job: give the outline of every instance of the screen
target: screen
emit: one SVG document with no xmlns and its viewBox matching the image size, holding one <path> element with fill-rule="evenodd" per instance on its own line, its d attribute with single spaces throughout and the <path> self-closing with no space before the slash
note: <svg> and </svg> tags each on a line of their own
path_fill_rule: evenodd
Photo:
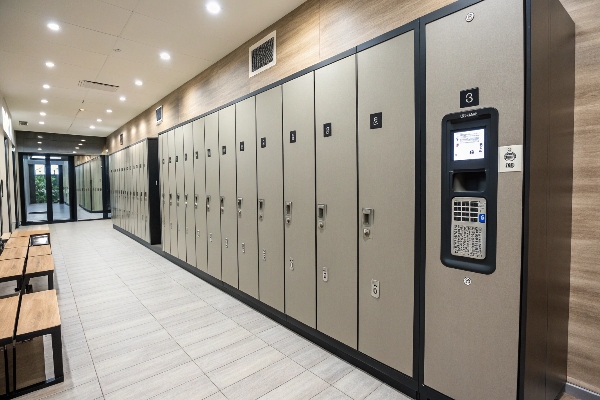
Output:
<svg viewBox="0 0 600 400">
<path fill-rule="evenodd" d="M 475 130 L 460 131 L 454 132 L 454 161 L 481 159 L 485 158 L 484 152 L 484 148 L 485 129 L 473 129 Z"/>
</svg>

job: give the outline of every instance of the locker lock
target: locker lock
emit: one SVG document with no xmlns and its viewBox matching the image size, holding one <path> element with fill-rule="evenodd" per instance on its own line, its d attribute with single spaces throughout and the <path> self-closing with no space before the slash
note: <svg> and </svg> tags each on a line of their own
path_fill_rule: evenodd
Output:
<svg viewBox="0 0 600 400">
<path fill-rule="evenodd" d="M 200 238 L 200 231 L 199 228 L 196 232 L 197 237 Z"/>
<path fill-rule="evenodd" d="M 177 207 L 179 207 L 180 199 L 180 194 L 176 194 L 176 203 Z"/>
<path fill-rule="evenodd" d="M 370 239 L 371 237 L 371 228 L 373 223 L 374 217 L 374 209 L 370 208 L 364 208 L 363 207 L 362 212 L 363 237 L 366 239 Z"/>
<path fill-rule="evenodd" d="M 259 220 L 263 220 L 264 216 L 264 211 L 265 201 L 264 199 L 260 199 L 258 200 L 259 216 Z"/>
<path fill-rule="evenodd" d="M 225 210 L 224 209 L 224 202 L 225 198 L 224 196 L 220 196 L 220 206 L 221 214 L 224 214 Z"/>
<path fill-rule="evenodd" d="M 292 257 L 290 257 L 290 268 L 289 266 L 290 270 L 294 271 L 292 270 L 294 270 L 293 262 L 294 262 Z"/>
<path fill-rule="evenodd" d="M 326 204 L 318 204 L 317 209 L 317 225 L 320 229 L 324 229 L 326 216 L 327 211 L 327 207 Z"/>
<path fill-rule="evenodd" d="M 172 195 L 170 192 L 169 197 L 169 204 L 171 207 L 172 203 Z"/>
<path fill-rule="evenodd" d="M 194 208 L 197 209 L 198 207 L 198 195 L 195 195 L 194 202 Z"/>
<path fill-rule="evenodd" d="M 238 217 L 241 218 L 242 214 L 242 206 L 243 198 L 238 196 L 237 201 Z"/>
<path fill-rule="evenodd" d="M 188 199 L 188 194 L 186 194 L 184 196 L 185 206 L 187 209 Z"/>
<path fill-rule="evenodd" d="M 206 208 L 207 212 L 210 212 L 210 207 L 211 197 L 212 196 L 208 195 L 206 197 Z"/>
<path fill-rule="evenodd" d="M 291 224 L 292 216 L 292 202 L 286 202 L 285 211 L 285 221 L 287 225 Z"/>
</svg>

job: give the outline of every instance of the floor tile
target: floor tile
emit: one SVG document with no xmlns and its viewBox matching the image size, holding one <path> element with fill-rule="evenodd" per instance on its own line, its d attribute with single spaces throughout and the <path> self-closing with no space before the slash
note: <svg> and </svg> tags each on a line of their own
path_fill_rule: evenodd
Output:
<svg viewBox="0 0 600 400">
<path fill-rule="evenodd" d="M 337 389 L 333 387 L 329 387 L 322 392 L 313 397 L 311 400 L 352 400 L 352 399 Z"/>
<path fill-rule="evenodd" d="M 206 373 L 214 370 L 255 352 L 267 346 L 267 344 L 253 335 L 242 340 L 194 360 L 197 365 Z"/>
<path fill-rule="evenodd" d="M 383 384 L 376 389 L 376 390 L 366 397 L 366 400 L 410 400 L 410 397 L 407 396 L 384 384 Z"/>
<path fill-rule="evenodd" d="M 331 354 L 319 347 L 311 343 L 306 347 L 288 356 L 302 366 L 307 369 L 311 368 L 317 364 L 328 358 L 333 356 Z"/>
<path fill-rule="evenodd" d="M 310 369 L 313 373 L 322 379 L 331 384 L 333 384 L 343 377 L 351 372 L 354 368 L 353 366 L 343 361 L 336 357 L 332 356 L 317 364 Z"/>
<path fill-rule="evenodd" d="M 382 383 L 371 376 L 360 370 L 355 369 L 334 383 L 334 387 L 335 387 L 355 400 L 363 400 L 377 389 Z"/>
<path fill-rule="evenodd" d="M 291 400 L 302 400 L 309 399 L 318 394 L 330 386 L 330 385 L 309 371 L 304 371 L 304 372 L 261 397 L 260 400 L 278 400 L 282 399 Z"/>
<path fill-rule="evenodd" d="M 210 380 L 207 376 L 201 376 L 194 379 L 167 391 L 163 392 L 151 399 L 187 400 L 192 399 L 204 399 L 219 392 L 217 388 Z"/>
</svg>

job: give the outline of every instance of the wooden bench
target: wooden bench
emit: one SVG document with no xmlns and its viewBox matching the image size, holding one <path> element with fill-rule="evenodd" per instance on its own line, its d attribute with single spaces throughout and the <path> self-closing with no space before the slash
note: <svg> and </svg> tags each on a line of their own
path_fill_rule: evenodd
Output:
<svg viewBox="0 0 600 400">
<path fill-rule="evenodd" d="M 0 261 L 3 260 L 19 259 L 28 257 L 27 256 L 28 248 L 26 247 L 16 247 L 18 248 L 14 248 L 4 249 L 4 250 L 0 256 Z"/>
<path fill-rule="evenodd" d="M 51 247 L 50 245 L 43 245 L 39 246 L 31 246 L 29 249 L 29 257 L 34 257 L 46 255 L 50 255 L 52 254 Z"/>
<path fill-rule="evenodd" d="M 28 247 L 29 245 L 29 238 L 27 237 L 13 237 L 15 238 L 10 238 L 5 245 L 4 249 L 23 247 Z"/>
<path fill-rule="evenodd" d="M 35 277 L 44 276 L 48 276 L 48 289 L 50 290 L 54 289 L 53 285 L 54 263 L 52 255 L 48 255 L 34 256 L 31 255 L 31 248 L 24 273 L 25 283 L 25 287 L 27 287 L 30 279 Z"/>
<path fill-rule="evenodd" d="M 5 383 L 6 392 L 9 393 L 9 377 L 8 354 L 8 350 L 7 345 L 11 344 L 13 337 L 18 308 L 19 296 L 14 296 L 6 298 L 0 299 L 0 344 L 3 348 L 4 359 Z"/>
<path fill-rule="evenodd" d="M 43 234 L 48 234 L 50 233 L 49 229 L 31 229 L 29 230 L 18 230 L 14 231 L 11 235 L 11 237 L 28 237 L 32 235 Z"/>
<path fill-rule="evenodd" d="M 15 280 L 19 281 L 23 275 L 23 271 L 25 264 L 25 258 L 17 259 L 4 260 L 0 261 L 0 282 L 6 282 Z"/>
</svg>

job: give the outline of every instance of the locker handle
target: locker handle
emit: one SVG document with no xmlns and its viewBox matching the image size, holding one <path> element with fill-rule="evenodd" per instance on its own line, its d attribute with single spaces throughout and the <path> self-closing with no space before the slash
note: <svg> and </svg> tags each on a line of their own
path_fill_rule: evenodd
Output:
<svg viewBox="0 0 600 400">
<path fill-rule="evenodd" d="M 172 203 L 172 195 L 170 192 L 169 197 L 169 204 L 171 207 Z"/>
<path fill-rule="evenodd" d="M 188 199 L 188 194 L 185 194 L 184 197 L 185 205 L 187 209 Z"/>
<path fill-rule="evenodd" d="M 259 220 L 263 220 L 264 218 L 264 212 L 265 200 L 263 199 L 258 199 L 259 216 Z"/>
<path fill-rule="evenodd" d="M 221 214 L 224 214 L 224 204 L 225 198 L 224 196 L 220 196 L 220 204 Z"/>
<path fill-rule="evenodd" d="M 176 194 L 176 203 L 177 207 L 179 207 L 180 199 L 180 194 Z"/>
<path fill-rule="evenodd" d="M 327 211 L 327 205 L 325 204 L 318 204 L 317 209 L 317 224 L 320 229 L 324 229 Z"/>
<path fill-rule="evenodd" d="M 292 211 L 292 202 L 286 202 L 285 211 L 286 216 L 285 220 L 288 225 L 291 223 Z"/>
<path fill-rule="evenodd" d="M 206 206 L 207 212 L 210 212 L 210 207 L 211 197 L 212 196 L 208 195 L 206 197 Z"/>
<path fill-rule="evenodd" d="M 366 239 L 370 239 L 371 237 L 371 226 L 373 225 L 374 217 L 374 209 L 370 208 L 364 208 L 363 207 L 362 212 L 363 237 Z"/>
<path fill-rule="evenodd" d="M 195 195 L 194 202 L 194 208 L 197 209 L 198 207 L 198 195 Z"/>
<path fill-rule="evenodd" d="M 238 197 L 237 199 L 237 203 L 238 215 L 241 219 L 242 213 L 242 205 L 243 199 L 242 197 Z"/>
</svg>

